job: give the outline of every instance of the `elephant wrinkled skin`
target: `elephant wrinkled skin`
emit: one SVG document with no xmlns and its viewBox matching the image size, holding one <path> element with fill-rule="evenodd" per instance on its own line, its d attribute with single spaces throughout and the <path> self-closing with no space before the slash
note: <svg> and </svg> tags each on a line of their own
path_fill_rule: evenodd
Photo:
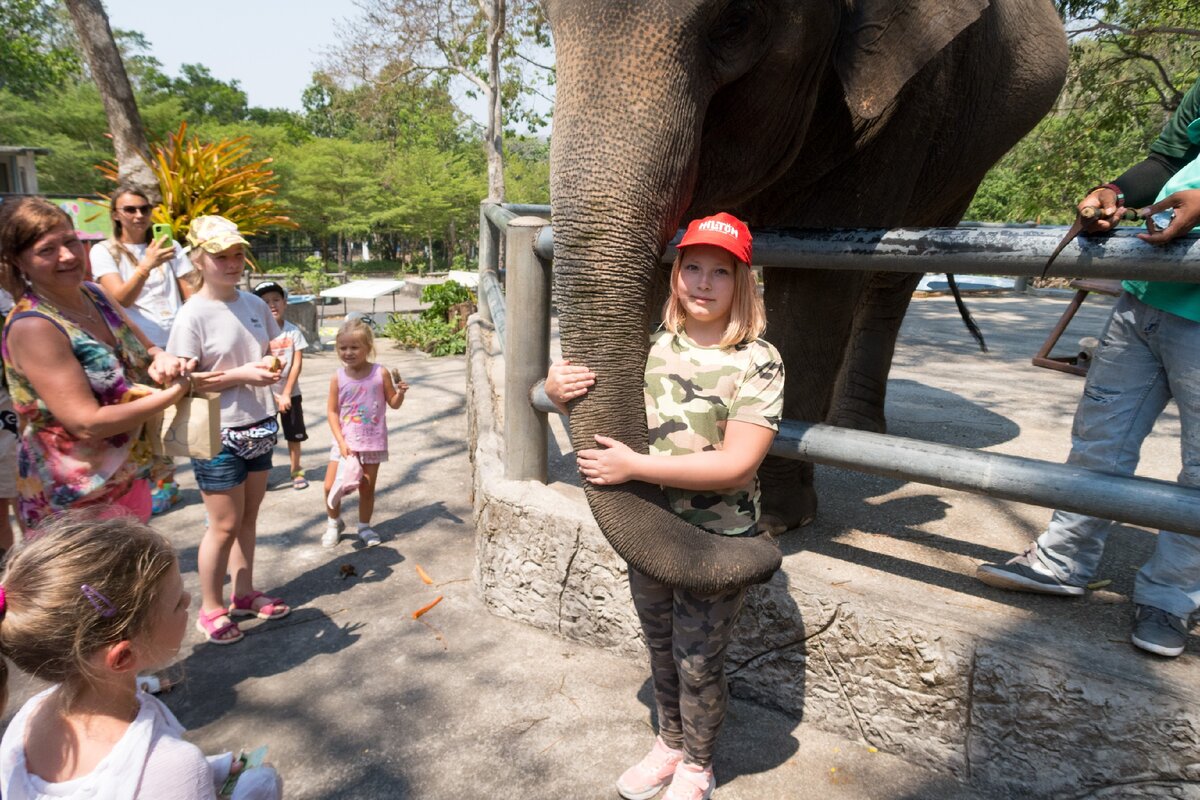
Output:
<svg viewBox="0 0 1200 800">
<path fill-rule="evenodd" d="M 1066 76 L 1067 50 L 1063 27 L 1050 0 L 823 0 L 817 3 L 752 0 L 545 0 L 557 51 L 558 84 L 551 157 L 551 191 L 555 236 L 555 285 L 564 355 L 595 370 L 597 385 L 571 409 L 571 435 L 575 447 L 592 446 L 594 433 L 610 435 L 645 453 L 648 441 L 641 386 L 660 254 L 682 222 L 699 215 L 728 210 L 754 226 L 877 227 L 953 225 L 959 220 L 987 169 L 1048 111 Z M 786 363 L 785 417 L 882 431 L 885 384 L 898 330 L 919 275 L 772 269 L 764 269 L 769 341 L 778 347 Z M 659 488 L 634 484 L 586 490 L 596 520 L 617 552 L 634 567 L 658 580 L 699 592 L 765 581 L 779 564 L 779 551 L 767 539 L 728 539 L 691 527 L 668 512 Z M 810 465 L 768 457 L 761 469 L 764 524 L 776 530 L 800 526 L 816 512 Z"/>
</svg>

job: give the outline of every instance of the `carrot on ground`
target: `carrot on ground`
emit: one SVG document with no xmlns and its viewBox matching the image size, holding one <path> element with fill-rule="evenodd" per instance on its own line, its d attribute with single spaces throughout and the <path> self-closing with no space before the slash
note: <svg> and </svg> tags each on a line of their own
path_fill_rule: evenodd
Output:
<svg viewBox="0 0 1200 800">
<path fill-rule="evenodd" d="M 444 598 L 440 594 L 435 600 L 415 611 L 412 614 L 413 619 L 417 619 L 422 615 L 430 610 L 440 602 Z"/>
<path fill-rule="evenodd" d="M 433 583 L 432 579 L 423 569 L 420 565 L 415 565 L 415 569 L 418 575 L 424 583 L 428 585 Z"/>
</svg>

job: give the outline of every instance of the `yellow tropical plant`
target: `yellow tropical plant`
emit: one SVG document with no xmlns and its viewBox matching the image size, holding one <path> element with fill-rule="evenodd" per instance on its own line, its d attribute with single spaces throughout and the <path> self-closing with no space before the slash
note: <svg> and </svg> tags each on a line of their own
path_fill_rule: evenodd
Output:
<svg viewBox="0 0 1200 800">
<path fill-rule="evenodd" d="M 197 136 L 187 137 L 187 123 L 183 122 L 175 133 L 168 135 L 166 141 L 152 146 L 150 165 L 159 183 L 163 200 L 152 212 L 153 222 L 170 224 L 176 239 L 184 244 L 191 220 L 204 215 L 220 215 L 235 223 L 244 236 L 253 236 L 273 227 L 297 228 L 297 224 L 283 213 L 273 197 L 277 189 L 275 173 L 267 166 L 273 160 L 246 161 L 250 148 L 250 137 L 243 136 L 211 142 L 201 142 Z M 98 167 L 104 176 L 116 183 L 118 179 L 116 162 L 108 161 Z"/>
</svg>

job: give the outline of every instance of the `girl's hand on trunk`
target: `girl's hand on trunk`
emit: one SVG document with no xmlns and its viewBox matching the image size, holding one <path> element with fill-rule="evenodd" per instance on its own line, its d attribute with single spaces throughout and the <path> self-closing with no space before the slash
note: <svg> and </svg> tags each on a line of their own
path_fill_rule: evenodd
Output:
<svg viewBox="0 0 1200 800">
<path fill-rule="evenodd" d="M 567 402 L 586 394 L 595 382 L 595 374 L 585 366 L 572 364 L 570 360 L 565 359 L 551 364 L 544 386 L 547 395 L 565 414 Z"/>
<path fill-rule="evenodd" d="M 577 462 L 580 473 L 587 481 L 595 485 L 614 485 L 623 483 L 635 478 L 635 465 L 639 455 L 622 442 L 605 436 L 595 435 L 595 441 L 605 449 L 582 450 L 577 453 Z"/>
</svg>

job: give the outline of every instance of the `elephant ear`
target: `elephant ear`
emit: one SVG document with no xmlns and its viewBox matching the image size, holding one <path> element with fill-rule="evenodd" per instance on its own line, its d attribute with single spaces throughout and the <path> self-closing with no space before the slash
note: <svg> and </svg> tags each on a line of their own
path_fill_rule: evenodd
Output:
<svg viewBox="0 0 1200 800">
<path fill-rule="evenodd" d="M 861 118 L 873 119 L 883 111 L 912 77 L 968 26 L 978 19 L 989 4 L 988 0 L 854 0 L 845 20 L 834 55 L 836 69 L 843 85 L 850 109 Z"/>
</svg>

